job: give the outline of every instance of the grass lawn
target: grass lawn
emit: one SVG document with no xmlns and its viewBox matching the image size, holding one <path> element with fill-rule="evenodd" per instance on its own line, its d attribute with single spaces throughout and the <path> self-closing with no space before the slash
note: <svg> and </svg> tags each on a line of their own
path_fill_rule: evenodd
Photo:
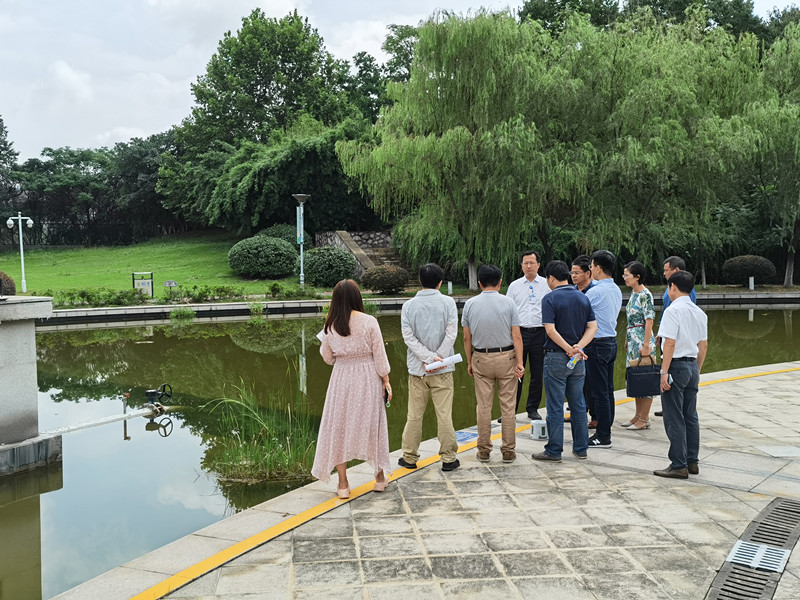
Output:
<svg viewBox="0 0 800 600">
<path fill-rule="evenodd" d="M 264 294 L 268 282 L 257 280 L 244 280 L 235 275 L 228 265 L 227 252 L 240 239 L 228 233 L 195 232 L 187 234 L 155 239 L 132 246 L 104 247 L 52 250 L 25 250 L 26 281 L 29 295 L 51 291 L 106 288 L 120 290 L 132 288 L 131 273 L 152 271 L 154 275 L 154 292 L 157 297 L 162 294 L 164 280 L 173 280 L 185 287 L 212 285 L 233 285 L 243 288 L 247 294 Z M 21 293 L 21 278 L 19 252 L 0 252 L 0 269 L 12 277 L 17 284 L 18 293 Z M 285 279 L 285 283 L 299 283 L 299 277 Z"/>
</svg>

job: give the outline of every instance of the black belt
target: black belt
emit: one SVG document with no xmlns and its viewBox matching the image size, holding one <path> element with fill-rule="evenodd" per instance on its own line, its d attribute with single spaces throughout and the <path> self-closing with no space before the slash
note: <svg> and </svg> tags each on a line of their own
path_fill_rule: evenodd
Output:
<svg viewBox="0 0 800 600">
<path fill-rule="evenodd" d="M 592 342 L 599 341 L 599 342 L 616 340 L 616 337 L 612 336 L 610 337 L 605 337 L 593 338 Z"/>
<path fill-rule="evenodd" d="M 561 349 L 547 348 L 548 347 L 544 348 L 544 352 L 558 352 L 565 353 L 565 351 Z"/>
<path fill-rule="evenodd" d="M 519 328 L 523 331 L 535 331 L 544 329 L 543 325 L 538 327 L 521 327 Z"/>
<path fill-rule="evenodd" d="M 473 352 L 484 353 L 493 353 L 504 352 L 509 351 L 514 349 L 514 344 L 508 346 L 499 348 L 484 348 L 486 349 L 473 348 Z"/>
<path fill-rule="evenodd" d="M 692 361 L 692 362 L 696 361 L 696 357 L 675 357 L 677 358 L 672 358 L 672 361 Z"/>
</svg>

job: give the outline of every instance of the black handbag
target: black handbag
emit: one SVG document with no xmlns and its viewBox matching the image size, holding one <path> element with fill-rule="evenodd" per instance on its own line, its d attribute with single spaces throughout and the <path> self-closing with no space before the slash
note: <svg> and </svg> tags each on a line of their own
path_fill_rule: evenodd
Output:
<svg viewBox="0 0 800 600">
<path fill-rule="evenodd" d="M 642 364 L 642 356 L 636 361 L 631 361 L 631 365 L 626 367 L 626 393 L 629 397 L 638 398 L 653 396 L 657 396 L 661 394 L 661 384 L 660 365 L 656 364 L 655 359 L 649 355 L 650 364 Z"/>
</svg>

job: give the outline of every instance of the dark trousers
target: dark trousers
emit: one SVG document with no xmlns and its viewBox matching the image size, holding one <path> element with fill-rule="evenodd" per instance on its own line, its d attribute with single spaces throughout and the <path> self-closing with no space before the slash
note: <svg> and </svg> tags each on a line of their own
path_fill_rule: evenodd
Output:
<svg viewBox="0 0 800 600">
<path fill-rule="evenodd" d="M 695 361 L 673 360 L 670 365 L 669 372 L 673 379 L 670 390 L 662 393 L 661 398 L 665 431 L 670 442 L 670 446 L 668 455 L 671 462 L 671 467 L 675 469 L 685 468 L 690 463 L 698 463 L 700 434 L 698 417 L 696 408 L 699 379 L 699 370 Z"/>
<path fill-rule="evenodd" d="M 546 338 L 544 327 L 538 328 L 521 328 L 521 334 L 523 346 L 523 366 L 530 364 L 526 369 L 530 374 L 528 395 L 526 403 L 526 410 L 529 415 L 537 412 L 541 402 L 543 382 L 544 345 Z M 518 409 L 522 391 L 523 382 L 518 382 L 516 397 Z"/>
<path fill-rule="evenodd" d="M 615 415 L 614 388 L 613 373 L 617 350 L 616 338 L 600 338 L 592 341 L 585 349 L 588 358 L 586 362 L 586 370 L 589 393 L 593 401 L 597 426 L 595 435 L 603 442 L 611 439 L 611 428 Z"/>
</svg>

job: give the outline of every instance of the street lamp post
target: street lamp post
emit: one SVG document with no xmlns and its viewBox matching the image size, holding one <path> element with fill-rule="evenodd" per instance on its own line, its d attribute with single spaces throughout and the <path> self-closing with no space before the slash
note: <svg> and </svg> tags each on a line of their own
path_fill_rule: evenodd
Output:
<svg viewBox="0 0 800 600">
<path fill-rule="evenodd" d="M 304 204 L 310 197 L 310 195 L 297 193 L 292 195 L 298 203 L 297 212 L 297 242 L 300 248 L 300 284 L 303 289 L 304 287 L 304 237 L 303 233 L 304 227 Z"/>
<path fill-rule="evenodd" d="M 20 255 L 21 263 L 21 273 L 22 277 L 21 281 L 23 293 L 27 292 L 24 262 L 23 237 L 22 220 L 27 219 L 26 225 L 29 229 L 32 228 L 34 223 L 32 219 L 28 217 L 23 217 L 19 211 L 17 217 L 9 217 L 6 223 L 9 228 L 13 229 L 14 225 L 13 221 L 18 220 L 19 234 Z"/>
</svg>

